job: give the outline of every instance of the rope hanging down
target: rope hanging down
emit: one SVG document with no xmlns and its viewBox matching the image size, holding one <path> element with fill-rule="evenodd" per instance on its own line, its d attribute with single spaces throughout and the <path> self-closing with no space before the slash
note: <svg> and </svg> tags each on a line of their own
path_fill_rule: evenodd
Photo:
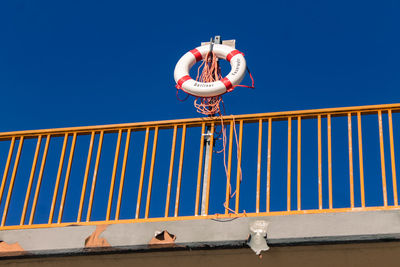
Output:
<svg viewBox="0 0 400 267">
<path fill-rule="evenodd" d="M 209 51 L 205 58 L 198 68 L 197 74 L 196 81 L 203 82 L 205 83 L 218 81 L 222 78 L 220 66 L 219 66 L 217 57 L 214 52 Z M 215 96 L 213 97 L 197 97 L 194 101 L 194 105 L 198 113 L 205 115 L 214 115 L 216 114 L 221 115 L 220 103 L 222 102 L 222 96 Z M 202 70 L 201 75 L 200 72 L 201 68 Z"/>
<path fill-rule="evenodd" d="M 224 124 L 222 115 L 225 113 L 225 109 L 221 112 L 220 104 L 224 108 L 222 97 L 221 95 L 213 97 L 197 97 L 194 101 L 194 105 L 199 113 L 206 115 L 213 116 L 216 114 L 220 117 L 221 121 L 221 130 L 220 135 L 222 135 L 222 149 L 219 151 L 215 151 L 218 153 L 223 153 L 223 158 L 225 173 L 228 178 L 228 172 L 226 162 L 226 142 L 227 144 L 226 128 Z M 204 60 L 198 68 L 197 74 L 196 81 L 203 82 L 212 82 L 220 80 L 222 78 L 221 71 L 218 61 L 217 57 L 214 52 L 210 51 L 207 54 Z M 232 194 L 232 188 L 230 183 L 229 185 L 229 198 L 228 202 L 224 202 L 223 206 L 230 212 L 235 213 L 235 211 L 229 208 L 229 200 L 232 199 L 236 194 L 236 189 Z M 235 120 L 233 116 L 233 123 L 232 127 L 234 128 L 235 139 L 237 148 L 237 157 L 239 157 L 239 147 L 237 134 L 236 129 Z M 249 71 L 252 82 L 252 86 L 240 85 L 242 87 L 254 88 L 254 81 Z M 242 180 L 242 173 L 241 166 L 239 166 L 240 178 L 240 183 Z M 203 68 L 201 74 L 200 73 L 201 68 Z M 232 86 L 231 92 L 234 88 Z"/>
<path fill-rule="evenodd" d="M 216 115 L 221 119 L 221 129 L 214 138 L 219 140 L 222 135 L 222 147 L 220 151 L 216 150 L 215 153 L 223 153 L 223 159 L 225 172 L 228 180 L 228 169 L 226 163 L 226 145 L 227 141 L 226 130 L 223 119 L 225 112 L 224 104 L 222 98 L 223 93 L 215 96 L 207 96 L 195 95 L 194 105 L 198 113 L 212 117 Z M 203 51 L 206 53 L 202 62 L 197 70 L 197 75 L 195 80 L 200 83 L 212 83 L 218 81 L 222 81 L 225 86 L 225 93 L 233 91 L 237 87 L 254 88 L 254 80 L 248 67 L 246 69 L 252 82 L 251 86 L 237 84 L 233 84 L 226 78 L 222 77 L 217 55 L 213 50 L 212 45 L 210 45 L 210 51 Z M 182 76 L 178 76 L 176 88 L 177 88 L 177 97 L 179 101 L 185 101 L 191 94 L 187 93 L 182 87 L 183 83 L 191 79 L 188 74 Z M 229 198 L 223 204 L 224 208 L 231 213 L 236 213 L 236 211 L 229 208 L 229 201 L 237 194 L 236 189 L 232 194 L 232 187 L 229 181 L 227 190 L 229 190 Z M 233 122 L 230 127 L 233 127 L 234 136 L 236 143 L 237 151 L 237 159 L 241 153 L 238 141 L 235 119 L 232 115 Z M 237 54 L 244 55 L 237 50 L 234 50 L 226 56 L 228 62 Z M 202 57 L 198 50 L 196 49 L 189 51 L 196 57 L 196 61 L 200 61 Z M 183 99 L 179 99 L 179 91 L 180 89 L 188 95 Z M 240 183 L 242 182 L 242 170 L 240 165 L 239 167 Z"/>
</svg>

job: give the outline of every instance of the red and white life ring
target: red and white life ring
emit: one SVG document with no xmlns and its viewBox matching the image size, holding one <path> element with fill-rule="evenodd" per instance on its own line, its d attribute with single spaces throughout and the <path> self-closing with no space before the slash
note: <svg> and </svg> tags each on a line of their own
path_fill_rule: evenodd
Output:
<svg viewBox="0 0 400 267">
<path fill-rule="evenodd" d="M 231 70 L 227 76 L 218 81 L 207 83 L 198 82 L 191 78 L 189 74 L 190 68 L 197 62 L 205 58 L 210 49 L 209 45 L 200 46 L 188 52 L 183 56 L 181 57 L 176 66 L 174 72 L 174 78 L 177 86 L 185 91 L 185 92 L 198 97 L 211 97 L 220 95 L 230 91 L 235 85 L 239 85 L 246 73 L 246 62 L 243 53 L 227 45 L 215 44 L 213 46 L 213 51 L 218 58 L 227 60 L 231 66 Z"/>
</svg>

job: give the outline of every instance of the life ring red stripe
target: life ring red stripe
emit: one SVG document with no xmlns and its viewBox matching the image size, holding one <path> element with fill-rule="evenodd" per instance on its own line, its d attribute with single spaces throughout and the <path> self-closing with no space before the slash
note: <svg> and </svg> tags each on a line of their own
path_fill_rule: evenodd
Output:
<svg viewBox="0 0 400 267">
<path fill-rule="evenodd" d="M 188 75 L 186 75 L 184 76 L 178 80 L 177 85 L 178 89 L 181 89 L 183 84 L 183 83 L 191 79 L 192 78 Z"/>
<path fill-rule="evenodd" d="M 234 56 L 238 54 L 242 54 L 243 56 L 243 53 L 238 50 L 233 50 L 233 51 L 229 53 L 226 57 L 226 59 L 229 63 L 232 58 Z"/>
<path fill-rule="evenodd" d="M 233 87 L 231 81 L 227 78 L 226 77 L 220 80 L 220 81 L 224 83 L 225 86 L 227 91 L 229 92 L 229 90 Z"/>
<path fill-rule="evenodd" d="M 190 52 L 195 56 L 196 60 L 197 63 L 199 61 L 202 60 L 202 56 L 200 52 L 196 49 L 190 50 Z"/>
</svg>

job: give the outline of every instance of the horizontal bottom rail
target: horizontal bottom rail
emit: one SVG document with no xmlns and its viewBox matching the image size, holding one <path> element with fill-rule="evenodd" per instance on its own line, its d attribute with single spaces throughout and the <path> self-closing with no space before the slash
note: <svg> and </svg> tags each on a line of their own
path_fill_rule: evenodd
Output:
<svg viewBox="0 0 400 267">
<path fill-rule="evenodd" d="M 276 211 L 255 213 L 247 213 L 233 214 L 235 213 L 225 214 L 204 215 L 192 216 L 167 217 L 151 218 L 127 219 L 117 220 L 101 221 L 79 222 L 54 223 L 50 224 L 19 225 L 4 226 L 0 227 L 0 231 L 7 230 L 32 229 L 39 228 L 65 227 L 70 226 L 87 226 L 92 225 L 115 224 L 138 223 L 153 222 L 193 220 L 208 219 L 228 219 L 244 217 L 253 217 L 276 216 L 311 214 L 331 213 L 350 212 L 375 211 L 394 210 L 400 210 L 400 206 L 389 206 L 383 207 L 377 206 L 375 207 L 366 207 L 344 208 L 323 209 L 307 210 L 280 211 Z"/>
</svg>

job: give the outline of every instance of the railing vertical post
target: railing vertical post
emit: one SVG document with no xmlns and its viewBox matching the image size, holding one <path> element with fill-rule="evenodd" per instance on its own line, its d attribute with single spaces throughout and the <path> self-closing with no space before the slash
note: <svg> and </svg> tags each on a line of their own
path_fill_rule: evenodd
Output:
<svg viewBox="0 0 400 267">
<path fill-rule="evenodd" d="M 260 203 L 260 186 L 261 172 L 261 168 L 262 142 L 262 119 L 259 119 L 259 124 L 258 143 L 258 148 L 257 166 L 257 180 L 256 199 L 256 212 L 259 213 Z"/>
<path fill-rule="evenodd" d="M 360 182 L 361 202 L 361 206 L 364 207 L 365 207 L 365 200 L 364 181 L 364 177 L 363 158 L 362 139 L 362 130 L 361 117 L 361 113 L 359 112 L 357 112 L 358 132 L 358 136 L 359 156 L 359 164 L 360 178 Z"/>
<path fill-rule="evenodd" d="M 319 209 L 322 209 L 323 205 L 322 194 L 322 154 L 321 135 L 321 115 L 318 115 L 318 186 L 319 204 Z"/>
<path fill-rule="evenodd" d="M 198 173 L 196 189 L 195 211 L 195 216 L 197 216 L 199 212 L 199 205 L 200 195 L 201 177 L 203 169 L 203 161 L 204 143 L 204 139 L 205 123 L 203 122 L 202 124 L 200 142 L 199 158 L 198 165 Z"/>
<path fill-rule="evenodd" d="M 5 204 L 4 208 L 3 215 L 1 223 L 1 226 L 4 226 L 6 221 L 7 215 L 12 193 L 17 172 L 20 158 L 21 152 L 23 146 L 24 140 L 24 136 L 21 136 L 19 140 L 19 144 L 15 161 L 9 186 Z"/>
<path fill-rule="evenodd" d="M 288 143 L 287 166 L 287 211 L 290 211 L 291 209 L 291 144 L 292 126 L 292 122 L 291 117 L 288 117 Z"/>
<path fill-rule="evenodd" d="M 382 120 L 382 112 L 380 109 L 378 112 L 379 137 L 380 141 L 380 149 L 381 163 L 382 183 L 383 196 L 384 204 L 385 208 L 388 205 L 387 196 L 386 174 L 385 163 L 384 143 L 383 135 Z"/>
<path fill-rule="evenodd" d="M 140 178 L 139 183 L 138 193 L 136 207 L 135 218 L 138 219 L 140 215 L 141 200 L 142 196 L 143 184 L 144 177 L 146 165 L 147 153 L 148 145 L 149 133 L 149 129 L 147 126 L 145 135 L 144 146 L 142 156 L 142 162 Z"/>
<path fill-rule="evenodd" d="M 32 225 L 33 223 L 34 218 L 36 210 L 37 203 L 40 191 L 41 184 L 45 166 L 46 162 L 49 145 L 51 136 L 49 135 L 47 135 L 46 140 L 44 151 L 42 157 L 42 159 L 39 174 L 37 182 L 32 206 L 29 221 L 29 225 Z"/>
<path fill-rule="evenodd" d="M 389 133 L 390 139 L 390 146 L 391 158 L 392 178 L 393 193 L 394 201 L 394 205 L 397 206 L 398 206 L 397 184 L 396 173 L 395 162 L 394 145 L 393 130 L 392 115 L 392 111 L 390 110 L 388 110 Z"/>
<path fill-rule="evenodd" d="M 270 210 L 270 193 L 271 185 L 270 187 L 271 173 L 271 155 L 272 129 L 272 120 L 273 119 L 269 118 L 268 123 L 268 145 L 267 164 L 267 172 L 266 199 L 266 212 L 269 212 Z"/>
<path fill-rule="evenodd" d="M 301 210 L 301 116 L 299 116 L 298 119 L 298 131 L 297 146 L 298 144 L 297 153 L 297 210 Z"/>
<path fill-rule="evenodd" d="M 106 216 L 106 220 L 109 221 L 111 212 L 113 196 L 115 184 L 115 180 L 117 171 L 118 165 L 119 156 L 121 143 L 122 134 L 122 130 L 121 128 L 118 132 L 118 136 L 115 153 L 114 158 L 113 170 L 111 180 L 109 195 L 107 210 Z"/>
<path fill-rule="evenodd" d="M 94 140 L 95 136 L 95 132 L 92 132 L 90 141 L 88 153 L 85 170 L 83 183 L 81 192 L 81 196 L 80 201 L 78 213 L 77 222 L 80 222 L 81 220 L 83 207 L 86 190 L 88 177 L 90 166 L 93 149 Z"/>
<path fill-rule="evenodd" d="M 64 183 L 61 199 L 57 223 L 61 223 L 64 210 L 64 206 L 66 199 L 69 183 L 69 181 L 72 165 L 74 154 L 76 141 L 77 137 L 77 133 L 74 133 L 71 145 L 69 157 L 67 167 Z"/>
<path fill-rule="evenodd" d="M 13 153 L 15 142 L 16 137 L 13 137 L 11 141 L 7 158 L 6 165 L 4 170 L 3 177 L 0 189 L 0 205 L 2 200 L 2 199 L 6 182 L 8 175 L 10 164 Z"/>
<path fill-rule="evenodd" d="M 56 180 L 54 189 L 53 194 L 52 202 L 50 211 L 49 215 L 48 224 L 51 224 L 53 221 L 54 212 L 57 198 L 60 180 L 62 172 L 64 162 L 65 154 L 67 146 L 68 140 L 68 133 L 65 133 L 64 138 L 63 145 L 60 157 Z"/>
<path fill-rule="evenodd" d="M 352 209 L 354 206 L 354 184 L 353 165 L 353 155 L 352 136 L 352 128 L 351 113 L 348 113 L 348 139 L 349 167 L 350 187 L 350 202 Z"/>
<path fill-rule="evenodd" d="M 226 188 L 225 205 L 225 214 L 228 214 L 229 212 L 229 204 L 231 196 L 231 174 L 232 158 L 233 138 L 233 122 L 232 120 L 230 124 L 229 143 L 228 157 L 227 176 Z"/>
<path fill-rule="evenodd" d="M 238 156 L 237 163 L 237 168 L 236 187 L 236 192 L 235 211 L 237 213 L 239 213 L 240 192 L 240 188 L 242 177 L 241 161 L 242 157 L 242 149 L 243 129 L 243 120 L 240 120 L 239 137 L 239 143 L 237 149 L 237 158 Z"/>
<path fill-rule="evenodd" d="M 170 164 L 168 182 L 166 200 L 165 213 L 165 217 L 168 217 L 169 213 L 170 199 L 171 190 L 173 174 L 174 164 L 175 153 L 176 145 L 177 129 L 177 125 L 174 125 L 174 129 L 173 134 L 172 144 L 170 156 Z"/>
<path fill-rule="evenodd" d="M 329 113 L 327 116 L 327 129 L 328 141 L 327 139 L 328 147 L 328 178 L 329 198 L 329 208 L 331 209 L 333 208 L 333 204 L 332 185 L 332 151 L 331 146 L 332 148 L 331 131 L 331 116 Z"/>
<path fill-rule="evenodd" d="M 28 204 L 31 192 L 32 186 L 33 181 L 35 174 L 40 148 L 42 137 L 42 135 L 39 135 L 37 142 L 35 151 L 34 158 L 32 165 L 31 171 L 25 198 L 24 203 L 23 209 L 20 222 L 20 225 L 23 225 L 25 221 Z"/>
<path fill-rule="evenodd" d="M 154 131 L 153 144 L 151 160 L 150 167 L 149 178 L 147 191 L 147 195 L 145 213 L 145 218 L 148 218 L 149 214 L 151 198 L 152 188 L 153 179 L 154 169 L 156 154 L 158 137 L 158 133 L 159 129 L 158 126 L 156 126 Z"/>
<path fill-rule="evenodd" d="M 131 129 L 128 129 L 126 137 L 126 141 L 124 151 L 123 161 L 121 173 L 120 183 L 119 187 L 117 204 L 116 211 L 115 219 L 118 220 L 119 218 L 122 197 L 123 191 L 124 182 L 126 170 L 127 161 L 128 157 L 130 141 L 131 137 Z"/>
<path fill-rule="evenodd" d="M 174 217 L 176 217 L 178 216 L 179 206 L 180 196 L 181 186 L 182 174 L 183 168 L 184 152 L 185 148 L 186 132 L 186 124 L 184 124 L 182 128 L 181 145 L 180 156 L 178 173 L 177 186 L 176 193 L 175 208 L 174 213 Z"/>
<path fill-rule="evenodd" d="M 104 135 L 104 131 L 100 131 L 100 134 L 98 143 L 96 159 L 94 168 L 91 186 L 91 189 L 89 199 L 88 207 L 87 211 L 86 222 L 88 222 L 90 221 L 93 204 L 95 190 L 96 188 L 97 177 L 98 173 L 99 165 L 101 157 L 102 147 Z"/>
</svg>

